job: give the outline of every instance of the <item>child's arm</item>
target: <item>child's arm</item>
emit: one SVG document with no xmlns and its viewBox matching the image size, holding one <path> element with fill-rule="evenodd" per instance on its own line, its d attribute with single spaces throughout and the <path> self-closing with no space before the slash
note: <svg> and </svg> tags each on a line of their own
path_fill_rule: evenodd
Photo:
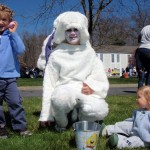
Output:
<svg viewBox="0 0 150 150">
<path fill-rule="evenodd" d="M 23 53 L 25 50 L 25 46 L 22 40 L 18 34 L 16 32 L 18 25 L 19 24 L 15 21 L 13 21 L 13 25 L 8 28 L 11 34 L 10 35 L 10 41 L 14 52 L 19 55 Z"/>
</svg>

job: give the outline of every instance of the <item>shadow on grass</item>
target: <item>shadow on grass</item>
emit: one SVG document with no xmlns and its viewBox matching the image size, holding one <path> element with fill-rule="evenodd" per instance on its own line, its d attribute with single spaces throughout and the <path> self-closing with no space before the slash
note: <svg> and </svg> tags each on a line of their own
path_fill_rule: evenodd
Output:
<svg viewBox="0 0 150 150">
<path fill-rule="evenodd" d="M 7 128 L 9 128 L 10 130 L 14 130 L 12 128 L 11 119 L 10 115 L 8 111 L 6 111 L 4 112 L 6 123 Z"/>
<path fill-rule="evenodd" d="M 37 111 L 33 112 L 33 115 L 39 117 L 40 115 L 40 111 Z"/>
<path fill-rule="evenodd" d="M 69 146 L 73 148 L 76 148 L 76 144 L 75 137 L 74 135 L 70 140 L 69 142 Z"/>
</svg>

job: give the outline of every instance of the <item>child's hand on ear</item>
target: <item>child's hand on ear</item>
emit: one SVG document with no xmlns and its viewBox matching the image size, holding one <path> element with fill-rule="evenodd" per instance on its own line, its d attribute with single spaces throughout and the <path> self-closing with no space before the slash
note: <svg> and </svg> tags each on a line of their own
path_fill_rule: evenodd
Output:
<svg viewBox="0 0 150 150">
<path fill-rule="evenodd" d="M 83 88 L 82 86 L 81 93 L 82 93 L 86 95 L 89 95 L 94 93 L 94 90 L 89 87 L 86 83 L 83 83 Z"/>
<path fill-rule="evenodd" d="M 15 21 L 14 21 L 10 22 L 10 24 L 8 26 L 9 31 L 13 33 L 14 31 L 15 33 L 18 26 L 18 23 Z"/>
</svg>

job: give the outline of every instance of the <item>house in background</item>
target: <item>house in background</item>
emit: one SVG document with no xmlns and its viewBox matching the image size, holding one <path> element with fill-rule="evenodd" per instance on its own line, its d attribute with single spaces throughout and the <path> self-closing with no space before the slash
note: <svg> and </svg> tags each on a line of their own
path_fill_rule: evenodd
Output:
<svg viewBox="0 0 150 150">
<path fill-rule="evenodd" d="M 131 63 L 135 65 L 134 55 L 135 51 L 136 50 L 138 46 L 122 46 L 110 45 L 108 46 L 102 46 L 99 48 L 95 48 L 96 52 L 97 55 L 99 59 L 103 62 L 107 75 L 109 76 L 113 75 L 122 76 L 122 72 L 124 68 L 125 71 L 130 62 Z"/>
</svg>

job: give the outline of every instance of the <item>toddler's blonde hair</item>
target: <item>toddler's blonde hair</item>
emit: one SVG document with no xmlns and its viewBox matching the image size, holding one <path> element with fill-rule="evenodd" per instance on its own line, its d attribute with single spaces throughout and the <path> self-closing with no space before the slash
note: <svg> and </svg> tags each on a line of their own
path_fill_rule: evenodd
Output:
<svg viewBox="0 0 150 150">
<path fill-rule="evenodd" d="M 137 94 L 142 93 L 144 96 L 146 100 L 150 102 L 150 86 L 144 86 L 140 88 L 139 88 L 137 92 Z"/>
<path fill-rule="evenodd" d="M 11 22 L 13 20 L 14 12 L 14 11 L 9 8 L 8 7 L 1 4 L 0 5 L 0 15 L 6 14 Z"/>
</svg>

